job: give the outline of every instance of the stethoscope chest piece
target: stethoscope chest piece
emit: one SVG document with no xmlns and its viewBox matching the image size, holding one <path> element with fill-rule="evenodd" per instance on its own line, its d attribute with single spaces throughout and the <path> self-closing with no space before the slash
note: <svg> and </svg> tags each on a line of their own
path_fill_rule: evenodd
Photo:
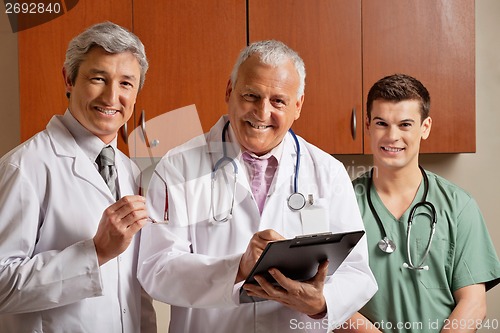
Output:
<svg viewBox="0 0 500 333">
<path fill-rule="evenodd" d="M 291 210 L 296 211 L 300 210 L 305 207 L 306 201 L 305 196 L 300 193 L 296 192 L 290 195 L 288 199 L 288 205 Z"/>
<path fill-rule="evenodd" d="M 408 262 L 403 263 L 403 267 L 408 269 L 420 271 L 421 270 L 429 270 L 429 265 L 423 265 L 426 259 L 429 255 L 431 246 L 435 231 L 437 219 L 435 206 L 430 202 L 426 201 L 429 185 L 428 178 L 423 168 L 419 166 L 424 183 L 424 192 L 422 200 L 411 208 L 408 218 L 406 244 L 407 256 Z M 414 265 L 412 260 L 410 248 L 410 237 L 413 219 L 418 207 L 426 207 L 430 211 L 431 225 L 431 230 L 429 240 L 419 265 Z M 372 168 L 370 175 L 367 193 L 367 200 L 371 211 L 381 230 L 383 237 L 378 243 L 378 247 L 384 252 L 389 254 L 394 252 L 396 248 L 395 243 L 386 236 L 385 229 L 371 201 L 371 191 L 373 172 Z"/>
<path fill-rule="evenodd" d="M 396 250 L 396 246 L 394 242 L 390 239 L 387 237 L 385 237 L 378 242 L 378 247 L 384 252 L 389 254 L 394 252 Z"/>
</svg>

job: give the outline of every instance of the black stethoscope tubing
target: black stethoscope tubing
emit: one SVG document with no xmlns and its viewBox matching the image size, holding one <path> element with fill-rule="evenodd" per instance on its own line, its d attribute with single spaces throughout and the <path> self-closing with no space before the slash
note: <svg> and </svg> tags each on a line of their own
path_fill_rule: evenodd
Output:
<svg viewBox="0 0 500 333">
<path fill-rule="evenodd" d="M 418 270 L 429 270 L 428 266 L 422 266 L 425 260 L 429 254 L 435 230 L 437 220 L 436 215 L 436 210 L 433 204 L 426 200 L 429 187 L 429 181 L 424 169 L 420 166 L 419 166 L 424 182 L 424 192 L 422 200 L 413 206 L 408 217 L 407 226 L 407 234 L 406 239 L 408 263 L 402 264 L 406 268 Z M 424 206 L 431 210 L 431 231 L 428 243 L 425 252 L 419 265 L 415 266 L 412 260 L 410 250 L 410 237 L 414 216 L 418 207 L 419 208 Z M 396 249 L 394 242 L 387 237 L 387 234 L 378 214 L 373 205 L 371 198 L 371 192 L 373 173 L 373 168 L 372 168 L 368 182 L 367 195 L 367 200 L 371 211 L 379 227 L 383 237 L 381 241 L 379 241 L 378 246 L 383 252 L 390 254 Z"/>
</svg>

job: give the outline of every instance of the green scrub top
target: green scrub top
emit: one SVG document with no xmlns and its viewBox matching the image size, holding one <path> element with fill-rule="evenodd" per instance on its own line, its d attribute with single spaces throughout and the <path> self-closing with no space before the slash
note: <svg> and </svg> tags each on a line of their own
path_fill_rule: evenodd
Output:
<svg viewBox="0 0 500 333">
<path fill-rule="evenodd" d="M 395 242 L 397 249 L 391 254 L 384 253 L 376 245 L 383 238 L 383 234 L 369 207 L 366 192 L 368 188 L 369 172 L 353 181 L 353 184 L 366 230 L 369 251 L 370 265 L 378 284 L 378 293 L 359 311 L 384 332 L 439 332 L 444 325 L 457 324 L 446 321 L 455 306 L 453 292 L 462 287 L 485 282 L 488 290 L 500 281 L 500 264 L 478 205 L 468 193 L 436 174 L 426 171 L 429 181 L 427 200 L 435 206 L 437 218 L 436 230 L 431 246 L 429 255 L 423 265 L 429 266 L 429 270 L 413 270 L 403 267 L 403 263 L 408 263 L 406 242 L 408 217 L 412 207 L 423 199 L 424 188 L 423 181 L 410 207 L 398 220 L 385 208 L 373 185 L 371 191 L 371 200 L 389 238 Z M 413 265 L 417 266 L 426 250 L 431 230 L 430 210 L 421 206 L 416 212 L 411 230 L 410 247 Z"/>
</svg>

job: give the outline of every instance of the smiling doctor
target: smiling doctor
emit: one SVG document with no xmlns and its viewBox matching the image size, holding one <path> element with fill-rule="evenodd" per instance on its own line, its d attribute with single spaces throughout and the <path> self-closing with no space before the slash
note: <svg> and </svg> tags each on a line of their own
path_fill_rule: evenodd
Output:
<svg viewBox="0 0 500 333">
<path fill-rule="evenodd" d="M 227 115 L 222 117 L 209 132 L 172 150 L 160 161 L 152 178 L 147 195 L 148 209 L 155 219 L 168 219 L 168 224 L 150 224 L 142 230 L 139 258 L 138 277 L 146 291 L 156 299 L 172 305 L 170 332 L 325 332 L 345 320 L 367 302 L 376 290 L 376 284 L 368 265 L 366 242 L 364 237 L 333 276 L 327 277 L 328 262 L 321 263 L 315 276 L 304 282 L 291 280 L 276 270 L 271 273 L 280 285 L 275 287 L 258 277 L 259 285 L 245 287 L 248 294 L 267 300 L 254 303 L 240 303 L 239 292 L 243 282 L 268 242 L 314 232 L 343 232 L 363 229 L 352 186 L 344 166 L 332 157 L 289 131 L 294 121 L 299 118 L 304 98 L 305 72 L 304 63 L 297 53 L 279 41 L 263 41 L 251 44 L 241 52 L 226 88 Z"/>
<path fill-rule="evenodd" d="M 142 86 L 148 66 L 143 45 L 137 37 L 120 26 L 107 22 L 91 27 L 73 39 L 68 46 L 63 72 L 69 104 L 65 114 L 54 116 L 45 129 L 4 156 L 0 161 L 0 278 L 0 325 L 5 333 L 32 332 L 102 332 L 119 333 L 156 332 L 155 317 L 150 298 L 142 290 L 136 276 L 136 263 L 139 237 L 138 233 L 146 222 L 145 198 L 137 195 L 136 174 L 132 162 L 116 148 L 117 131 L 131 117 L 138 92 Z"/>
<path fill-rule="evenodd" d="M 370 264 L 379 285 L 379 291 L 352 319 L 336 332 L 363 333 L 388 333 L 451 332 L 455 333 L 474 332 L 481 326 L 486 314 L 486 292 L 500 282 L 500 264 L 480 210 L 475 200 L 467 192 L 438 175 L 419 167 L 420 143 L 429 137 L 432 125 L 430 114 L 430 94 L 423 84 L 414 77 L 404 74 L 393 74 L 380 79 L 369 90 L 367 98 L 366 130 L 370 137 L 374 166 L 371 170 L 353 181 L 357 198 L 367 233 Z"/>
</svg>

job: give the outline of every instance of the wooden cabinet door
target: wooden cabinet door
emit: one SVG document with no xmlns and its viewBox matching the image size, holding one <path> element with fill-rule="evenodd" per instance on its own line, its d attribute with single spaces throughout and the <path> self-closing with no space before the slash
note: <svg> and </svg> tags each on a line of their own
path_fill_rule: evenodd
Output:
<svg viewBox="0 0 500 333">
<path fill-rule="evenodd" d="M 170 111 L 195 104 L 203 130 L 208 131 L 222 115 L 228 113 L 225 101 L 225 90 L 233 64 L 241 49 L 246 46 L 246 0 L 170 0 L 168 1 L 134 1 L 134 31 L 145 44 L 150 66 L 143 89 L 139 95 L 136 105 L 136 120 L 134 128 L 140 125 L 140 116 L 143 110 L 147 121 Z M 150 145 L 155 140 L 160 146 L 151 145 L 152 153 L 157 158 L 159 154 L 154 151 L 165 152 L 161 145 L 168 144 L 168 133 L 146 133 Z M 162 135 L 162 139 L 158 139 L 156 135 Z"/>
<path fill-rule="evenodd" d="M 363 94 L 365 99 L 369 89 L 376 81 L 384 76 L 400 72 L 414 76 L 426 86 L 431 96 L 431 106 L 430 115 L 433 121 L 430 137 L 422 143 L 421 152 L 442 153 L 475 152 L 475 44 L 474 0 L 364 0 L 362 5 L 363 29 Z M 370 153 L 367 137 L 365 143 L 365 153 Z"/>
<path fill-rule="evenodd" d="M 276 39 L 282 41 L 298 52 L 305 62 L 306 72 L 305 100 L 300 118 L 294 124 L 293 129 L 302 137 L 329 153 L 344 154 L 358 154 L 363 152 L 362 118 L 361 27 L 361 0 L 249 0 L 248 22 L 249 38 L 250 42 L 266 39 Z M 357 133 L 353 136 L 352 129 L 354 122 L 358 124 Z"/>
<path fill-rule="evenodd" d="M 18 48 L 20 91 L 20 108 L 21 140 L 24 141 L 45 128 L 51 117 L 56 114 L 63 114 L 68 106 L 62 70 L 66 51 L 69 41 L 85 29 L 93 24 L 105 21 L 111 21 L 132 30 L 132 0 L 86 0 L 80 2 L 72 9 L 60 17 L 46 23 L 18 33 Z"/>
</svg>

